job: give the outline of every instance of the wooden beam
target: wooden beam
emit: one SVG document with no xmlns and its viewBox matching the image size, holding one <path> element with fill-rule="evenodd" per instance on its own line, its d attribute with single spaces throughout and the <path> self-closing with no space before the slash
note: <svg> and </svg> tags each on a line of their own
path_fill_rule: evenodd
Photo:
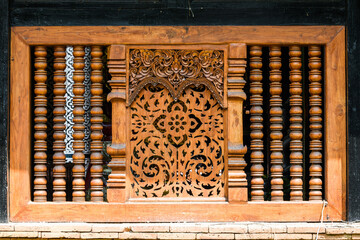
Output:
<svg viewBox="0 0 360 240">
<path fill-rule="evenodd" d="M 63 203 L 30 203 L 18 212 L 11 214 L 11 222 L 70 222 L 143 222 L 171 222 L 184 221 L 188 222 L 207 221 L 277 221 L 320 221 L 321 211 L 323 206 L 322 202 L 301 202 L 297 203 L 293 202 L 277 202 L 235 203 L 231 204 L 224 202 L 217 202 L 213 203 L 205 202 L 192 202 L 172 203 L 159 201 L 145 204 L 142 202 L 129 202 L 125 204 L 117 203 L 104 204 L 92 203 L 77 203 L 73 202 Z M 326 206 L 324 212 L 324 221 L 337 221 L 341 220 L 341 215 L 332 206 Z M 153 209 L 157 209 L 155 215 Z"/>
<path fill-rule="evenodd" d="M 203 44 L 216 44 L 236 42 L 242 42 L 246 39 L 247 44 L 267 45 L 272 44 L 327 44 L 332 38 L 342 27 L 338 26 L 292 26 L 291 28 L 280 26 L 180 26 L 167 26 L 163 27 L 157 26 L 96 26 L 92 27 L 84 26 L 52 26 L 50 27 L 13 27 L 13 30 L 21 36 L 30 45 L 71 45 L 75 44 L 90 45 L 94 44 L 99 45 L 130 44 Z"/>
<path fill-rule="evenodd" d="M 10 160 L 10 172 L 11 178 L 9 179 L 10 195 L 9 202 L 11 202 L 10 207 L 10 212 L 17 212 L 26 205 L 31 199 L 31 161 L 32 157 L 31 150 L 31 93 L 32 93 L 31 82 L 30 48 L 17 34 L 12 31 L 11 34 L 11 60 L 10 86 L 13 86 L 10 89 L 10 126 L 11 131 L 10 138 L 9 156 Z"/>
</svg>

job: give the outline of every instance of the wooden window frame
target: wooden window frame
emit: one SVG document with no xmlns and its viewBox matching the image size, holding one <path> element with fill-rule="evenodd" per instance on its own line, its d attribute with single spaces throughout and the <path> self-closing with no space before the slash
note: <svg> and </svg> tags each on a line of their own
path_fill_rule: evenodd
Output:
<svg viewBox="0 0 360 240">
<path fill-rule="evenodd" d="M 325 46 L 324 97 L 325 114 L 324 119 L 324 149 L 325 169 L 325 198 L 328 203 L 324 211 L 324 221 L 337 221 L 344 220 L 346 216 L 346 166 L 347 130 L 345 50 L 345 27 L 341 26 L 195 26 L 188 27 L 152 26 L 85 27 L 62 26 L 60 27 L 13 27 L 11 33 L 10 111 L 10 172 L 9 185 L 10 221 L 17 222 L 37 221 L 56 222 L 80 221 L 89 222 L 131 222 L 198 221 L 319 221 L 323 205 L 323 201 L 284 202 L 208 203 L 146 203 L 94 203 L 90 202 L 80 203 L 73 202 L 59 203 L 50 202 L 36 203 L 31 201 L 31 115 L 31 98 L 32 94 L 31 77 L 31 56 L 30 47 L 37 45 L 106 45 L 123 44 L 134 45 L 167 44 L 171 45 L 182 44 L 223 44 L 238 42 L 250 45 L 291 45 L 320 44 Z M 150 210 L 157 206 L 157 213 Z"/>
</svg>

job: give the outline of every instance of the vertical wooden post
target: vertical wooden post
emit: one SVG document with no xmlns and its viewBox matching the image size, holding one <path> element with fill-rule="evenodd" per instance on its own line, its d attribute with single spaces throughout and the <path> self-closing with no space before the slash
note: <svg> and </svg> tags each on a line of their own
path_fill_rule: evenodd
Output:
<svg viewBox="0 0 360 240">
<path fill-rule="evenodd" d="M 301 56 L 302 52 L 300 46 L 292 46 L 289 48 L 290 64 L 290 87 L 289 91 L 290 93 L 290 138 L 291 138 L 290 145 L 290 163 L 291 165 L 290 170 L 290 174 L 291 178 L 290 185 L 291 192 L 290 193 L 290 201 L 303 201 L 303 166 L 302 168 L 303 160 L 303 145 L 302 140 L 303 136 L 302 129 L 303 129 L 302 122 L 303 122 L 302 115 L 302 87 Z"/>
<path fill-rule="evenodd" d="M 126 198 L 125 190 L 126 178 L 126 162 L 125 145 L 127 136 L 126 117 L 126 58 L 125 60 L 126 52 L 125 45 L 113 45 L 109 47 L 108 56 L 108 64 L 109 72 L 113 78 L 109 82 L 112 89 L 111 93 L 108 95 L 107 100 L 112 102 L 112 144 L 107 147 L 107 152 L 111 155 L 112 159 L 109 165 L 112 171 L 110 175 L 109 174 L 107 197 L 109 202 L 125 202 Z"/>
<path fill-rule="evenodd" d="M 102 141 L 103 135 L 102 131 L 103 127 L 102 125 L 103 119 L 103 108 L 102 110 L 103 100 L 102 96 L 103 92 L 103 86 L 102 82 L 103 78 L 102 71 L 103 66 L 101 58 L 103 54 L 101 46 L 93 46 L 91 50 L 91 70 L 92 68 L 91 77 L 91 141 L 91 156 L 90 154 L 91 166 L 90 170 L 91 174 L 91 201 L 103 201 L 103 183 L 102 179 L 103 171 L 103 158 L 102 151 L 103 145 Z"/>
<path fill-rule="evenodd" d="M 270 138 L 271 139 L 270 146 L 271 156 L 270 154 L 271 166 L 270 170 L 271 172 L 271 201 L 283 201 L 283 165 L 283 144 L 282 140 L 283 136 L 282 130 L 283 128 L 282 121 L 283 123 L 282 114 L 282 101 L 281 97 L 282 89 L 281 82 L 282 78 L 281 71 L 281 46 L 271 46 L 269 54 L 270 56 L 270 64 L 269 62 L 270 70 L 270 131 L 271 129 Z"/>
<path fill-rule="evenodd" d="M 35 116 L 34 121 L 35 125 L 34 126 L 35 131 L 34 134 L 35 141 L 34 146 L 34 191 L 34 202 L 43 202 L 47 201 L 47 165 L 46 167 L 47 159 L 47 153 L 46 155 L 47 143 L 46 141 L 47 137 L 47 132 L 46 134 L 47 124 L 46 126 L 47 118 L 46 116 L 47 112 L 47 97 L 46 99 L 47 88 L 46 84 L 47 78 L 47 74 L 46 69 L 47 65 L 46 56 L 47 54 L 46 47 L 42 46 L 36 46 L 34 54 L 35 54 L 35 74 L 34 78 L 35 82 L 35 98 L 34 102 L 35 106 L 34 115 Z"/>
<path fill-rule="evenodd" d="M 75 71 L 73 76 L 74 84 L 73 90 L 74 96 L 73 100 L 74 106 L 73 115 L 74 113 L 74 125 L 73 127 L 74 131 L 73 136 L 74 140 L 73 144 L 74 152 L 73 157 L 73 161 L 74 165 L 72 170 L 73 174 L 73 201 L 85 201 L 85 165 L 85 156 L 83 152 L 85 147 L 84 138 L 85 134 L 84 132 L 85 126 L 83 125 L 84 121 L 84 114 L 85 112 L 83 107 L 84 103 L 84 96 L 85 88 L 83 84 L 85 79 L 85 75 L 83 69 L 85 65 L 84 60 L 85 51 L 83 46 L 74 46 L 74 67 Z"/>
<path fill-rule="evenodd" d="M 54 178 L 53 183 L 54 192 L 53 193 L 53 201 L 66 201 L 66 183 L 65 179 L 66 175 L 65 161 L 66 157 L 64 153 L 65 147 L 65 141 L 64 143 L 65 135 L 65 124 L 65 94 L 66 92 L 64 83 L 66 79 L 64 70 L 65 68 L 65 55 L 66 55 L 64 46 L 56 46 L 54 49 L 54 57 L 55 55 L 54 66 L 55 71 L 54 74 L 54 108 L 53 112 L 54 116 L 53 123 L 54 121 L 54 132 L 53 136 L 54 140 L 53 149 L 54 149 L 53 162 L 54 163 L 53 174 Z"/>
<path fill-rule="evenodd" d="M 262 67 L 262 46 L 251 46 L 250 49 L 250 93 L 251 93 L 250 100 L 251 109 L 250 110 L 251 115 L 250 119 L 251 123 L 250 127 L 251 129 L 251 143 L 250 147 L 251 151 L 251 177 L 252 175 L 251 184 L 251 201 L 264 201 L 264 182 L 263 178 L 264 172 L 263 162 L 264 156 L 263 151 L 264 147 L 263 142 L 263 116 L 262 118 L 263 111 L 262 107 L 263 103 L 263 99 L 262 94 L 263 93 L 262 80 L 263 78 L 261 69 Z"/>
<path fill-rule="evenodd" d="M 244 157 L 247 150 L 246 146 L 243 145 L 243 102 L 246 98 L 246 95 L 243 90 L 245 83 L 244 76 L 246 65 L 246 44 L 232 43 L 229 47 L 228 74 L 228 202 L 234 202 L 239 201 L 244 202 L 248 200 L 248 195 L 246 175 L 244 171 L 246 164 Z"/>
<path fill-rule="evenodd" d="M 310 67 L 309 76 L 309 83 L 310 102 L 309 100 L 310 110 L 309 112 L 310 116 L 310 160 L 310 176 L 311 178 L 309 183 L 310 187 L 309 200 L 322 200 L 322 132 L 322 100 L 321 95 L 322 91 L 322 87 L 321 83 L 322 77 L 320 67 L 321 69 L 321 50 L 320 46 L 309 46 L 309 69 Z"/>
</svg>

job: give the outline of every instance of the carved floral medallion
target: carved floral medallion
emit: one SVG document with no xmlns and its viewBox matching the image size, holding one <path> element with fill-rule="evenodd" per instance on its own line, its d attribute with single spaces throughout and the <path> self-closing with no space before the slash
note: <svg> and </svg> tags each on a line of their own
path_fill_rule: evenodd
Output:
<svg viewBox="0 0 360 240">
<path fill-rule="evenodd" d="M 150 84 L 144 87 L 131 105 L 131 155 L 130 160 L 131 198 L 176 197 L 224 197 L 224 173 L 224 142 L 223 109 L 207 88 L 203 84 L 197 87 L 193 85 L 186 88 L 179 99 L 175 101 L 169 91 L 161 85 L 154 86 Z"/>
</svg>

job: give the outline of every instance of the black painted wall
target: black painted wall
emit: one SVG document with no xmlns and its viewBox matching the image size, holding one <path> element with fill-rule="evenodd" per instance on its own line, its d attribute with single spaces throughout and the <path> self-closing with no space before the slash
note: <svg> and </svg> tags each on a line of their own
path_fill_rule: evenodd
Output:
<svg viewBox="0 0 360 240">
<path fill-rule="evenodd" d="M 141 0 L 107 0 L 103 1 L 97 0 L 63 0 L 59 1 L 43 0 L 13 0 L 11 4 L 11 25 L 35 25 L 329 25 L 333 24 L 344 25 L 346 20 L 346 5 L 345 0 L 155 0 L 151 1 Z"/>
<path fill-rule="evenodd" d="M 0 0 L 0 85 L 0 146 L 0 222 L 7 221 L 7 207 L 6 198 L 7 187 L 8 145 L 8 65 L 9 35 L 8 22 L 11 26 L 92 25 L 347 25 L 348 55 L 348 122 L 349 136 L 348 140 L 349 168 L 349 188 L 348 220 L 360 220 L 360 96 L 359 92 L 360 86 L 360 63 L 358 59 L 360 55 L 359 41 L 360 37 L 360 0 L 354 0 L 155 0 L 151 1 L 139 0 L 64 0 L 57 1 L 47 0 L 13 0 L 9 2 L 5 0 Z"/>
<path fill-rule="evenodd" d="M 360 41 L 360 0 L 348 0 L 347 33 L 348 61 L 348 193 L 348 220 L 360 220 L 360 93 L 359 95 L 360 87 Z"/>
<path fill-rule="evenodd" d="M 7 0 L 0 0 L 0 67 L 0 132 L 0 222 L 4 222 L 7 221 L 7 181 L 8 159 L 8 93 L 8 79 L 9 67 L 8 63 L 9 55 L 9 37 L 8 4 Z"/>
</svg>

